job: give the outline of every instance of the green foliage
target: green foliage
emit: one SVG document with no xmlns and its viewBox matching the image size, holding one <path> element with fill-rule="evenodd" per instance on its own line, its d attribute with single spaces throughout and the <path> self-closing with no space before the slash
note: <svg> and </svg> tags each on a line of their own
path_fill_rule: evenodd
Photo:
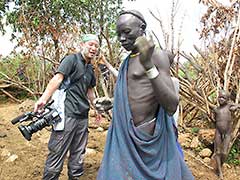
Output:
<svg viewBox="0 0 240 180">
<path fill-rule="evenodd" d="M 178 72 L 178 76 L 184 78 L 185 77 L 185 73 L 180 69 Z"/>
<path fill-rule="evenodd" d="M 9 2 L 5 1 L 0 4 L 0 14 L 6 17 L 6 24 L 13 28 L 12 39 L 16 39 L 19 43 L 16 45 L 21 47 L 25 50 L 24 55 L 31 56 L 35 56 L 36 54 L 42 57 L 42 60 L 48 59 L 53 62 L 59 62 L 62 57 L 69 53 L 75 52 L 79 50 L 79 38 L 82 33 L 95 33 L 99 34 L 101 48 L 106 50 L 103 52 L 109 52 L 111 59 L 113 59 L 115 51 L 117 51 L 115 35 L 115 22 L 119 12 L 121 10 L 122 0 L 48 0 L 44 1 L 36 0 L 17 0 L 19 1 L 14 1 L 15 5 L 10 11 L 8 7 Z"/>
<path fill-rule="evenodd" d="M 0 96 L 0 102 L 3 103 L 7 102 L 9 99 L 8 100 L 7 96 Z"/>
<path fill-rule="evenodd" d="M 194 152 L 197 154 L 201 152 L 204 148 L 201 144 L 200 146 L 199 146 L 195 148 L 194 147 Z"/>
<path fill-rule="evenodd" d="M 0 10 L 1 14 L 7 16 L 7 23 L 13 26 L 15 32 L 22 32 L 24 28 L 28 29 L 42 36 L 53 35 L 50 28 L 54 28 L 56 30 L 62 30 L 65 28 L 70 26 L 75 23 L 79 24 L 81 32 L 86 33 L 100 32 L 106 28 L 112 29 L 114 25 L 117 15 L 121 8 L 122 1 L 108 0 L 49 0 L 45 1 L 33 0 L 24 0 L 20 1 L 15 1 L 15 6 L 14 10 L 10 11 L 5 11 L 8 5 L 7 1 L 0 3 Z"/>
<path fill-rule="evenodd" d="M 39 74 L 39 70 L 43 68 L 43 65 L 45 70 L 45 71 L 50 73 L 52 68 L 52 64 L 49 63 L 43 64 L 43 61 L 39 61 L 39 59 L 35 58 L 31 58 L 27 59 L 20 55 L 16 55 L 18 56 L 10 57 L 6 58 L 0 61 L 0 79 L 10 79 L 17 82 L 21 82 L 27 86 L 29 88 L 34 90 L 36 88 L 37 82 L 40 83 L 38 78 Z"/>
<path fill-rule="evenodd" d="M 185 69 L 184 70 L 180 69 L 179 68 L 178 75 L 179 77 L 186 78 L 186 76 L 187 76 L 192 79 L 194 80 L 198 79 L 198 75 L 197 71 L 193 68 L 189 62 L 186 62 L 183 64 Z"/>
<path fill-rule="evenodd" d="M 230 151 L 227 159 L 227 163 L 236 165 L 240 165 L 240 140 L 238 140 L 240 139 L 236 140 L 234 145 L 232 147 Z"/>
<path fill-rule="evenodd" d="M 198 133 L 200 129 L 197 127 L 193 127 L 191 130 L 192 133 Z"/>
<path fill-rule="evenodd" d="M 217 97 L 217 92 L 213 92 L 213 93 L 209 95 L 209 99 L 213 102 L 216 101 Z"/>
<path fill-rule="evenodd" d="M 5 31 L 4 30 L 4 26 L 2 20 L 2 19 L 7 8 L 7 4 L 6 1 L 2 0 L 0 0 L 0 31 L 4 33 Z"/>
<path fill-rule="evenodd" d="M 41 61 L 36 61 L 24 58 L 24 57 L 20 55 L 16 55 L 18 56 L 3 58 L 5 59 L 1 59 L 0 64 L 0 78 L 4 83 L 2 84 L 13 84 L 16 86 L 11 86 L 7 88 L 7 91 L 12 95 L 18 99 L 23 99 L 31 97 L 31 95 L 33 95 L 28 93 L 31 91 L 35 92 L 33 91 L 38 88 L 37 87 L 38 81 L 36 80 L 38 75 L 38 70 L 41 69 Z M 1 95 L 0 100 L 2 101 L 6 101 L 6 97 Z M 45 69 L 47 69 L 51 68 L 47 66 L 47 68 Z M 29 91 L 27 89 L 31 90 Z"/>
<path fill-rule="evenodd" d="M 4 74 L 6 75 L 10 78 L 13 79 L 15 79 L 17 76 L 17 70 L 20 66 L 21 62 L 21 58 L 17 56 L 13 58 L 11 58 L 9 57 L 4 59 L 0 61 L 0 72 L 3 73 L 3 74 L 0 74 L 0 79 L 5 79 L 5 76 L 3 75 Z"/>
</svg>

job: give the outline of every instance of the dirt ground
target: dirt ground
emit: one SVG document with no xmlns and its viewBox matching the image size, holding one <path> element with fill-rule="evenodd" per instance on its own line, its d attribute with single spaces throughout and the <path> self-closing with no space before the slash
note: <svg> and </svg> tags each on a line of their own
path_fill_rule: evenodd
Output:
<svg viewBox="0 0 240 180">
<path fill-rule="evenodd" d="M 43 168 L 47 153 L 48 153 L 47 144 L 50 132 L 46 128 L 33 134 L 31 141 L 25 140 L 16 126 L 11 124 L 11 120 L 20 114 L 22 108 L 19 104 L 11 103 L 0 103 L 0 180 L 40 180 L 43 172 Z M 95 180 L 97 173 L 103 154 L 103 152 L 107 131 L 96 127 L 92 122 L 94 118 L 91 118 L 89 140 L 85 161 L 85 172 L 81 179 L 84 180 Z M 191 169 L 196 180 L 216 180 L 218 179 L 212 170 L 197 159 L 185 152 L 185 159 L 190 168 Z M 224 166 L 224 180 L 235 180 L 240 179 L 240 167 L 228 166 Z M 65 162 L 64 168 L 60 180 L 67 180 L 67 162 Z M 103 127 L 106 127 L 107 122 L 106 120 Z"/>
</svg>

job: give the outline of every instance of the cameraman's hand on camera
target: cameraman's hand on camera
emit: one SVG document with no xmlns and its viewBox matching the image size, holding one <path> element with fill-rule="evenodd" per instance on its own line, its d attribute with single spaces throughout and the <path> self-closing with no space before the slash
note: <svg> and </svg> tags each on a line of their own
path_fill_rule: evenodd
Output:
<svg viewBox="0 0 240 180">
<path fill-rule="evenodd" d="M 47 103 L 50 98 L 56 90 L 57 90 L 64 78 L 64 75 L 60 73 L 55 74 L 54 76 L 49 82 L 44 92 L 37 102 L 36 103 L 34 108 L 34 112 L 37 112 L 43 108 Z"/>
<path fill-rule="evenodd" d="M 99 125 L 102 121 L 102 114 L 100 112 L 96 111 L 96 114 L 95 123 Z"/>
<path fill-rule="evenodd" d="M 48 102 L 40 98 L 35 104 L 34 108 L 34 112 L 38 112 L 42 110 L 42 109 L 46 104 Z"/>
</svg>

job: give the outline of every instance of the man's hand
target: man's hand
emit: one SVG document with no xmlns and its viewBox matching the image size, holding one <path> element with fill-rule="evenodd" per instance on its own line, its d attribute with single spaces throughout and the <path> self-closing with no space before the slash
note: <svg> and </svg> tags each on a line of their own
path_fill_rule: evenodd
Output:
<svg viewBox="0 0 240 180">
<path fill-rule="evenodd" d="M 96 124 L 100 124 L 102 121 L 102 117 L 101 113 L 100 113 L 96 111 L 96 119 L 95 120 Z"/>
<path fill-rule="evenodd" d="M 237 104 L 236 107 L 236 109 L 240 110 L 240 104 Z"/>
<path fill-rule="evenodd" d="M 41 100 L 41 97 L 35 104 L 34 108 L 34 112 L 38 112 L 40 110 L 45 106 L 47 102 L 43 100 Z"/>
<path fill-rule="evenodd" d="M 235 111 L 239 109 L 240 109 L 240 104 L 231 104 L 230 107 L 230 111 Z"/>
<path fill-rule="evenodd" d="M 149 41 L 146 37 L 142 36 L 141 36 L 137 38 L 135 44 L 134 44 L 137 48 L 140 53 L 140 56 L 139 56 L 141 64 L 143 65 L 146 70 L 148 70 L 152 68 L 153 66 L 153 62 L 152 64 L 151 59 L 155 46 L 151 35 Z"/>
</svg>

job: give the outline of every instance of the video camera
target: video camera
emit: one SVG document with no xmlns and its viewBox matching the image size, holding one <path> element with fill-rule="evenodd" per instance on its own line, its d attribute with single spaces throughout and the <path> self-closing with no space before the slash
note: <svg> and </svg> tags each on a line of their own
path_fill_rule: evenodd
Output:
<svg viewBox="0 0 240 180">
<path fill-rule="evenodd" d="M 93 103 L 95 108 L 96 108 L 97 111 L 101 113 L 109 111 L 111 108 L 112 110 L 113 104 L 113 99 L 106 97 L 102 97 L 94 99 Z"/>
<path fill-rule="evenodd" d="M 110 113 L 109 114 L 109 109 L 110 111 L 113 107 L 113 98 L 103 97 L 98 98 L 94 99 L 93 104 L 95 108 L 100 114 L 105 113 L 106 116 L 105 116 L 108 120 L 109 122 L 112 118 L 112 117 Z"/>
<path fill-rule="evenodd" d="M 42 129 L 47 126 L 50 126 L 57 122 L 61 120 L 61 119 L 58 113 L 55 108 L 50 107 L 53 102 L 53 100 L 52 100 L 44 106 L 43 111 L 39 113 L 37 112 L 27 112 L 13 119 L 11 122 L 13 125 L 17 123 L 21 123 L 25 121 L 32 121 L 32 122 L 26 125 L 19 125 L 18 128 L 26 140 L 27 139 L 29 142 L 31 139 L 32 134 Z"/>
</svg>

